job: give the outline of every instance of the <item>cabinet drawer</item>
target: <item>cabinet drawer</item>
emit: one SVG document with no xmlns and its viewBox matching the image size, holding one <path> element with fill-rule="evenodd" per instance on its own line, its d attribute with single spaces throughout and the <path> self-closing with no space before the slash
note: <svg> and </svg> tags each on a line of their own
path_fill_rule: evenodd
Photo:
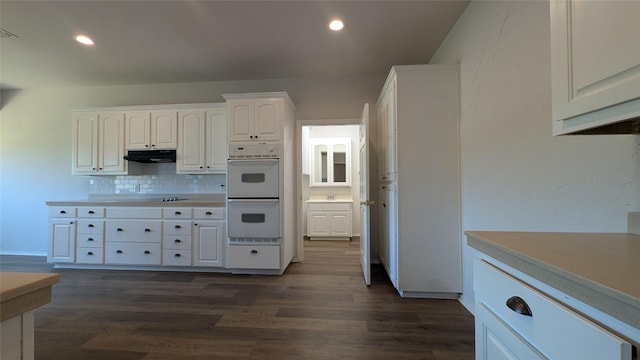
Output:
<svg viewBox="0 0 640 360">
<path fill-rule="evenodd" d="M 77 243 L 77 247 L 98 248 L 103 248 L 103 234 L 77 234 L 76 241 Z"/>
<path fill-rule="evenodd" d="M 142 221 L 138 220 L 107 220 L 105 227 L 105 242 L 112 242 L 114 241 L 119 242 L 124 241 L 139 242 L 161 242 L 161 229 L 162 225 L 160 220 L 146 220 Z"/>
<path fill-rule="evenodd" d="M 164 249 L 162 259 L 162 265 L 171 266 L 191 266 L 191 250 L 172 250 Z"/>
<path fill-rule="evenodd" d="M 169 221 L 163 221 L 163 235 L 176 235 L 191 236 L 191 220 L 185 221 L 171 220 Z"/>
<path fill-rule="evenodd" d="M 101 208 L 91 207 L 78 207 L 77 210 L 77 217 L 86 218 L 102 218 L 104 217 L 105 209 L 100 207 Z"/>
<path fill-rule="evenodd" d="M 192 240 L 191 236 L 185 236 L 163 235 L 163 248 L 166 249 L 183 250 L 188 249 L 189 251 L 192 247 Z"/>
<path fill-rule="evenodd" d="M 594 323 L 583 317 L 524 283 L 483 260 L 475 258 L 474 263 L 474 287 L 477 306 L 484 306 L 547 357 L 559 359 L 631 359 L 631 345 L 624 340 L 608 332 Z M 522 299 L 528 306 L 531 312 L 531 316 L 521 315 L 507 306 L 507 302 L 516 297 Z M 579 334 L 579 336 L 568 336 L 568 334 Z"/>
<path fill-rule="evenodd" d="M 76 255 L 76 263 L 85 264 L 103 264 L 103 250 L 104 249 L 100 248 L 78 247 Z"/>
<path fill-rule="evenodd" d="M 162 208 L 158 207 L 110 207 L 106 209 L 106 217 L 109 218 L 136 219 L 160 219 L 162 215 Z"/>
<path fill-rule="evenodd" d="M 49 217 L 52 218 L 71 218 L 76 217 L 76 209 L 75 207 L 71 207 L 53 206 L 54 207 L 49 207 Z"/>
<path fill-rule="evenodd" d="M 315 211 L 351 211 L 352 203 L 338 202 L 308 202 L 308 210 Z"/>
<path fill-rule="evenodd" d="M 280 246 L 272 246 L 230 245 L 228 248 L 228 267 L 236 269 L 280 269 Z"/>
<path fill-rule="evenodd" d="M 193 211 L 192 208 L 182 208 L 176 207 L 178 208 L 163 208 L 162 213 L 163 211 L 163 218 L 168 219 L 190 219 L 192 216 Z"/>
<path fill-rule="evenodd" d="M 220 220 L 224 219 L 225 211 L 224 213 L 224 208 L 194 208 L 193 211 L 193 217 L 199 219 L 218 219 Z"/>
<path fill-rule="evenodd" d="M 104 228 L 104 221 L 100 220 L 95 220 L 79 219 L 77 222 L 77 226 L 76 231 L 80 234 L 97 234 L 102 235 Z"/>
<path fill-rule="evenodd" d="M 121 243 L 105 243 L 105 264 L 147 265 L 161 265 L 161 243 L 143 243 L 123 242 Z"/>
</svg>

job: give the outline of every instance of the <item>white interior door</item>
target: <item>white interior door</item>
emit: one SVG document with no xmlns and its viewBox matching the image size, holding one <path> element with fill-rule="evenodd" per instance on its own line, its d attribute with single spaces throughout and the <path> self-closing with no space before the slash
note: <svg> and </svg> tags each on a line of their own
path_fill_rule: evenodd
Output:
<svg viewBox="0 0 640 360">
<path fill-rule="evenodd" d="M 369 135 L 368 131 L 369 125 L 369 105 L 367 102 L 364 107 L 360 122 L 359 137 L 360 164 L 359 168 L 360 174 L 360 198 L 361 220 L 361 235 L 360 239 L 361 255 L 361 262 L 364 278 L 366 285 L 371 285 L 370 247 L 370 215 L 369 208 L 373 203 L 370 199 L 369 183 L 368 162 L 369 149 L 368 142 Z"/>
</svg>

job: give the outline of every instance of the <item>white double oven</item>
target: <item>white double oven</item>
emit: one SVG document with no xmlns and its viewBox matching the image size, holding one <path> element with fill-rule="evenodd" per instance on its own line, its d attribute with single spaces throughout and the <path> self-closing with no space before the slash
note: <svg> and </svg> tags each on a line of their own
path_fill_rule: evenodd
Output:
<svg viewBox="0 0 640 360">
<path fill-rule="evenodd" d="M 279 245 L 281 240 L 280 209 L 280 144 L 251 143 L 249 144 L 229 144 L 229 152 L 227 185 L 228 217 L 228 230 L 229 244 L 248 244 Z"/>
</svg>

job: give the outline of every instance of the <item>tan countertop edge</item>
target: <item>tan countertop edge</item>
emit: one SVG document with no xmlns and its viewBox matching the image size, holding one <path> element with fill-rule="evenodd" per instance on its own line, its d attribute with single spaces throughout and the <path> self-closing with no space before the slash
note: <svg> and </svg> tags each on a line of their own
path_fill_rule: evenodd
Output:
<svg viewBox="0 0 640 360">
<path fill-rule="evenodd" d="M 467 241 L 469 246 L 502 262 L 587 304 L 619 320 L 636 328 L 640 328 L 640 298 L 618 291 L 600 283 L 579 276 L 556 266 L 548 264 L 526 254 L 521 253 L 491 241 L 490 235 L 482 236 L 490 232 L 482 232 L 466 231 Z M 539 234 L 544 237 L 544 232 Z"/>
<path fill-rule="evenodd" d="M 34 309 L 50 302 L 52 290 L 52 285 L 59 282 L 59 275 L 52 273 L 34 273 L 12 272 L 0 272 L 0 322 Z"/>
<path fill-rule="evenodd" d="M 214 207 L 225 207 L 226 203 L 222 201 L 186 200 L 172 202 L 150 201 L 138 201 L 116 200 L 72 200 L 68 201 L 46 201 L 46 206 L 126 206 L 149 207 L 203 207 L 207 206 Z"/>
</svg>

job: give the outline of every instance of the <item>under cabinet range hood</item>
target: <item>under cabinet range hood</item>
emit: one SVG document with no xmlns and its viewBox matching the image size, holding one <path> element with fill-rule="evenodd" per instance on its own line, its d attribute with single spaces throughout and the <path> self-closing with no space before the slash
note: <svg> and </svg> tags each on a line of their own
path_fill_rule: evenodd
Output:
<svg viewBox="0 0 640 360">
<path fill-rule="evenodd" d="M 176 163 L 176 150 L 130 150 L 124 158 L 125 160 L 142 163 Z"/>
</svg>

